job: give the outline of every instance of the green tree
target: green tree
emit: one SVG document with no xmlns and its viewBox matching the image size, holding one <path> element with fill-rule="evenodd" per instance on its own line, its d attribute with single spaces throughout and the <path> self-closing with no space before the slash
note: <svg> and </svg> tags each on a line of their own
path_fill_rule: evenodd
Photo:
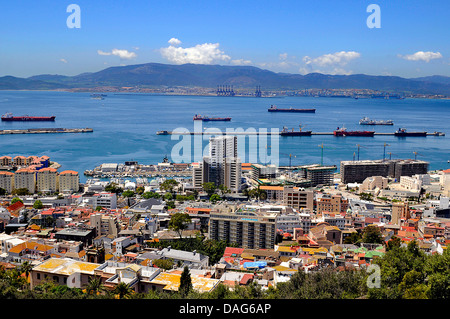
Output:
<svg viewBox="0 0 450 319">
<path fill-rule="evenodd" d="M 207 183 L 203 183 L 202 186 L 203 190 L 207 193 L 208 197 L 210 197 L 216 192 L 217 188 L 217 186 L 212 182 L 205 182 Z"/>
<path fill-rule="evenodd" d="M 118 194 L 123 192 L 123 189 L 119 187 L 117 183 L 111 182 L 105 187 L 105 191 L 107 192 L 114 193 Z"/>
<path fill-rule="evenodd" d="M 125 197 L 129 198 L 135 196 L 135 192 L 131 190 L 125 190 L 122 194 L 123 197 Z"/>
<path fill-rule="evenodd" d="M 188 214 L 184 213 L 176 213 L 171 216 L 171 218 L 169 222 L 169 229 L 176 231 L 181 239 L 182 237 L 182 231 L 186 229 L 188 224 L 191 222 L 191 218 Z"/>
<path fill-rule="evenodd" d="M 212 194 L 210 198 L 210 200 L 214 205 L 217 201 L 221 200 L 221 197 L 217 194 Z"/>
<path fill-rule="evenodd" d="M 120 299 L 126 299 L 130 298 L 134 291 L 133 290 L 129 285 L 124 282 L 121 282 L 114 288 L 113 293 Z"/>
<path fill-rule="evenodd" d="M 160 189 L 167 192 L 173 193 L 175 187 L 178 186 L 179 183 L 174 179 L 166 179 L 165 181 L 160 184 Z"/>
<path fill-rule="evenodd" d="M 13 195 L 20 195 L 18 196 L 28 195 L 30 194 L 27 188 L 20 188 L 18 189 L 14 189 L 12 192 Z"/>
<path fill-rule="evenodd" d="M 189 269 L 187 266 L 185 266 L 181 275 L 180 280 L 179 292 L 180 292 L 182 297 L 186 297 L 192 290 L 193 288 L 192 281 Z"/>
<path fill-rule="evenodd" d="M 360 234 L 357 232 L 352 232 L 351 234 L 347 236 L 344 240 L 344 244 L 355 244 L 360 243 L 362 238 Z"/>
<path fill-rule="evenodd" d="M 37 209 L 41 209 L 43 208 L 43 204 L 41 200 L 36 200 L 33 205 L 33 208 Z"/>
<path fill-rule="evenodd" d="M 379 227 L 371 225 L 365 227 L 362 236 L 362 242 L 367 243 L 375 243 L 382 244 L 384 241 Z"/>
<path fill-rule="evenodd" d="M 145 199 L 155 198 L 157 199 L 161 198 L 161 195 L 155 192 L 149 191 L 150 192 L 146 192 L 142 194 L 142 197 Z"/>
<path fill-rule="evenodd" d="M 19 202 L 23 203 L 23 200 L 17 197 L 14 197 L 11 201 L 10 203 L 11 205 L 17 202 Z"/>
<path fill-rule="evenodd" d="M 169 270 L 173 268 L 174 264 L 173 260 L 171 259 L 156 259 L 151 262 L 157 267 L 165 270 Z"/>
<path fill-rule="evenodd" d="M 136 188 L 136 193 L 140 195 L 142 195 L 144 193 L 145 189 L 145 188 L 141 186 Z"/>
<path fill-rule="evenodd" d="M 104 287 L 102 281 L 103 280 L 99 277 L 95 276 L 90 278 L 88 283 L 86 287 L 86 293 L 90 295 L 97 295 L 103 292 L 104 291 Z"/>
</svg>

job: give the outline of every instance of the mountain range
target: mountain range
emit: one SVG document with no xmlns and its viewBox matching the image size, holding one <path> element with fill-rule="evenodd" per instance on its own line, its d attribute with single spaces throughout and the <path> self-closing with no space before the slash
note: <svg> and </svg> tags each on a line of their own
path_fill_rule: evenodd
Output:
<svg viewBox="0 0 450 319">
<path fill-rule="evenodd" d="M 92 88 L 105 86 L 128 87 L 132 86 L 147 87 L 185 86 L 214 88 L 220 85 L 232 85 L 235 89 L 239 88 L 254 89 L 257 85 L 266 90 L 334 89 L 368 89 L 399 93 L 424 94 L 437 94 L 450 96 L 450 77 L 436 75 L 432 76 L 416 78 L 405 78 L 397 76 L 380 76 L 360 74 L 346 75 L 332 75 L 317 73 L 311 73 L 306 75 L 285 73 L 279 73 L 250 66 L 233 66 L 189 64 L 176 65 L 155 63 L 110 67 L 100 71 L 70 76 L 45 74 L 22 78 L 11 76 L 0 77 L 0 90 L 46 90 L 84 88 Z"/>
</svg>

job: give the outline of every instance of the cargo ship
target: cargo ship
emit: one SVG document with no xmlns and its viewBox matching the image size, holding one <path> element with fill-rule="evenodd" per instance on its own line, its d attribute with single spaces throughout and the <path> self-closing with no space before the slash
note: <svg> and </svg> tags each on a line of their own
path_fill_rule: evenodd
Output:
<svg viewBox="0 0 450 319">
<path fill-rule="evenodd" d="M 290 107 L 291 108 L 278 108 L 278 107 L 274 105 L 270 105 L 272 106 L 268 109 L 268 112 L 292 112 L 311 113 L 315 113 L 316 109 L 315 108 L 307 109 L 298 109 Z"/>
<path fill-rule="evenodd" d="M 26 115 L 22 116 L 13 116 L 12 113 L 5 113 L 1 118 L 2 121 L 55 121 L 55 116 L 30 116 Z"/>
<path fill-rule="evenodd" d="M 406 132 L 408 131 L 404 128 L 400 128 L 393 134 L 396 136 L 401 137 L 412 136 L 419 137 L 423 137 L 427 136 L 427 132 Z"/>
<path fill-rule="evenodd" d="M 333 133 L 334 136 L 361 136 L 370 137 L 374 136 L 375 132 L 373 131 L 347 131 L 347 129 L 343 127 L 341 128 L 338 127 Z"/>
<path fill-rule="evenodd" d="M 169 132 L 166 130 L 160 130 L 162 131 L 157 131 L 157 133 L 155 134 L 160 135 L 169 135 Z"/>
<path fill-rule="evenodd" d="M 359 121 L 359 124 L 362 125 L 392 125 L 394 124 L 392 120 L 372 120 L 367 117 L 365 117 Z"/>
<path fill-rule="evenodd" d="M 205 121 L 231 121 L 231 117 L 227 117 L 223 118 L 219 117 L 206 117 L 199 115 L 196 114 L 193 119 L 194 121 L 198 120 Z"/>
<path fill-rule="evenodd" d="M 301 125 L 299 125 L 299 131 L 294 131 L 294 129 L 289 130 L 288 128 L 284 126 L 282 131 L 280 133 L 281 136 L 311 136 L 312 132 L 313 131 L 303 131 Z"/>
</svg>

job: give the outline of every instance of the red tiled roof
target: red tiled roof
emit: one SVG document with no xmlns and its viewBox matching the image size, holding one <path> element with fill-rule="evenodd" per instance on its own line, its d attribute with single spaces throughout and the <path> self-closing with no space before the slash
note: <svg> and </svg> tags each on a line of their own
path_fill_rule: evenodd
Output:
<svg viewBox="0 0 450 319">
<path fill-rule="evenodd" d="M 233 255 L 236 256 L 240 256 L 244 250 L 243 248 L 227 247 L 226 247 L 224 252 L 223 257 L 232 257 Z"/>
</svg>

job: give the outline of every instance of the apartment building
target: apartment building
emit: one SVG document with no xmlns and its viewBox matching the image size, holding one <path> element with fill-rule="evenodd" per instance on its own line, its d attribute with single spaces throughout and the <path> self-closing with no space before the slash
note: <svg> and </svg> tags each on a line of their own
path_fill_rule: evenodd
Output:
<svg viewBox="0 0 450 319">
<path fill-rule="evenodd" d="M 242 169 L 242 165 L 241 161 L 238 157 L 237 148 L 237 136 L 220 136 L 210 138 L 209 143 L 209 156 L 205 156 L 203 159 L 202 168 L 202 183 L 209 182 L 213 182 L 216 186 L 223 185 L 232 191 L 231 192 L 236 193 L 240 190 Z M 197 178 L 197 186 L 198 184 L 199 178 Z"/>
<path fill-rule="evenodd" d="M 28 192 L 32 194 L 35 193 L 36 189 L 36 171 L 32 169 L 27 168 L 24 168 L 17 170 L 14 175 L 14 185 L 15 189 L 27 188 Z"/>
<path fill-rule="evenodd" d="M 317 199 L 317 210 L 316 208 L 317 213 L 327 212 L 336 213 L 345 213 L 349 207 L 349 203 L 347 199 L 345 199 L 340 195 L 329 195 L 327 194 Z"/>
<path fill-rule="evenodd" d="M 111 215 L 98 213 L 96 214 L 90 214 L 90 226 L 96 228 L 96 236 L 106 236 L 111 235 L 115 238 L 117 237 L 120 230 L 118 222 L 116 217 Z"/>
<path fill-rule="evenodd" d="M 73 193 L 78 191 L 79 189 L 79 176 L 78 172 L 70 170 L 64 170 L 66 171 L 62 171 L 59 175 L 59 192 L 62 193 Z"/>
<path fill-rule="evenodd" d="M 14 173 L 6 171 L 0 171 L 0 188 L 4 189 L 7 193 L 11 193 L 13 191 L 14 187 Z"/>
<path fill-rule="evenodd" d="M 276 221 L 277 213 L 261 212 L 256 209 L 246 209 L 245 207 L 227 206 L 217 206 L 210 214 L 209 239 L 224 240 L 230 243 L 234 243 L 243 248 L 260 249 L 273 249 L 275 244 L 276 230 Z"/>
<path fill-rule="evenodd" d="M 314 192 L 311 190 L 304 190 L 300 188 L 296 187 L 284 187 L 283 192 L 283 204 L 287 206 L 291 207 L 299 211 L 305 209 L 306 209 L 312 212 L 314 208 Z"/>
<path fill-rule="evenodd" d="M 11 157 L 9 156 L 1 156 L 0 159 L 0 166 L 4 166 L 9 167 L 7 166 L 12 166 L 13 162 Z"/>
<path fill-rule="evenodd" d="M 45 168 L 38 170 L 36 173 L 36 189 L 38 192 L 47 193 L 53 193 L 59 190 L 58 187 L 58 174 L 56 169 L 52 168 Z"/>
</svg>

